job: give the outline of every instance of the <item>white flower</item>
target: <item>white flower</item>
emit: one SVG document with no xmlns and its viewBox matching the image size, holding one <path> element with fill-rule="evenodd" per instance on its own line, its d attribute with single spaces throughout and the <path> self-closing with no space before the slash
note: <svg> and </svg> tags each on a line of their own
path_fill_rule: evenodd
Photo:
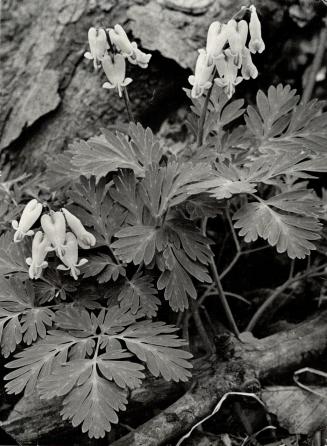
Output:
<svg viewBox="0 0 327 446">
<path fill-rule="evenodd" d="M 244 20 L 238 21 L 237 28 L 240 35 L 242 48 L 244 48 L 245 47 L 248 35 L 248 23 Z"/>
<path fill-rule="evenodd" d="M 32 257 L 27 257 L 26 262 L 29 266 L 29 277 L 32 279 L 36 279 L 40 278 L 43 270 L 48 266 L 48 262 L 45 259 L 49 251 L 51 251 L 50 243 L 46 235 L 41 232 L 43 231 L 37 231 L 33 239 L 32 246 Z"/>
<path fill-rule="evenodd" d="M 88 37 L 90 52 L 86 52 L 84 55 L 87 59 L 93 60 L 94 66 L 97 70 L 99 66 L 99 61 L 101 61 L 105 55 L 109 46 L 105 30 L 102 28 L 98 29 L 98 28 L 91 27 L 88 32 Z"/>
<path fill-rule="evenodd" d="M 81 259 L 78 263 L 78 243 L 76 238 L 74 234 L 69 231 L 66 235 L 66 242 L 65 247 L 64 254 L 61 258 L 64 264 L 57 267 L 58 270 L 70 270 L 70 274 L 76 281 L 80 272 L 79 267 L 87 263 L 87 259 Z"/>
<path fill-rule="evenodd" d="M 108 80 L 108 82 L 103 83 L 103 88 L 112 89 L 117 88 L 120 96 L 122 96 L 122 89 L 128 85 L 132 82 L 132 78 L 125 78 L 126 70 L 126 63 L 124 57 L 120 54 L 114 54 L 113 59 L 107 54 L 102 60 L 102 65 Z"/>
<path fill-rule="evenodd" d="M 216 64 L 217 70 L 220 77 L 215 79 L 215 83 L 220 87 L 224 89 L 224 91 L 229 98 L 231 98 L 235 91 L 235 86 L 239 84 L 244 78 L 237 76 L 238 68 L 234 60 L 234 56 L 229 49 L 225 51 L 225 59 L 217 59 Z"/>
<path fill-rule="evenodd" d="M 227 29 L 225 24 L 222 24 L 218 21 L 214 21 L 209 27 L 207 37 L 206 49 L 209 60 L 209 63 L 213 63 L 218 57 L 223 57 L 222 52 L 225 45 L 227 41 Z"/>
<path fill-rule="evenodd" d="M 255 53 L 257 52 L 261 53 L 265 50 L 265 45 L 262 39 L 261 32 L 261 25 L 259 19 L 257 15 L 256 9 L 254 5 L 250 5 L 251 14 L 249 26 L 250 34 L 251 38 L 249 44 L 249 49 L 251 53 Z"/>
<path fill-rule="evenodd" d="M 149 62 L 152 56 L 151 54 L 147 54 L 143 52 L 137 47 L 137 43 L 136 42 L 132 42 L 131 44 L 133 48 L 133 53 L 132 55 L 127 57 L 128 61 L 133 64 L 139 66 L 144 69 L 148 67 Z"/>
<path fill-rule="evenodd" d="M 245 46 L 246 41 L 247 37 L 248 27 L 246 21 L 242 20 L 242 21 L 238 23 L 233 19 L 227 23 L 227 36 L 228 42 L 230 46 L 230 50 L 233 55 L 235 59 L 235 63 L 239 69 L 241 67 L 242 59 L 242 52 Z"/>
<path fill-rule="evenodd" d="M 42 216 L 41 221 L 41 225 L 43 230 L 55 251 L 60 258 L 64 255 L 64 246 L 66 235 L 66 224 L 64 215 L 59 211 L 55 212 L 51 211 L 50 214 L 46 214 Z"/>
<path fill-rule="evenodd" d="M 37 201 L 36 199 L 32 199 L 32 200 L 28 202 L 24 209 L 19 222 L 19 224 L 17 220 L 12 220 L 12 226 L 15 230 L 14 238 L 14 242 L 19 242 L 23 240 L 24 236 L 32 236 L 34 233 L 34 231 L 30 229 L 38 219 L 42 212 L 42 204 Z"/>
<path fill-rule="evenodd" d="M 92 234 L 86 230 L 80 220 L 70 212 L 67 209 L 63 208 L 62 211 L 65 216 L 67 224 L 73 232 L 77 238 L 78 243 L 80 247 L 84 249 L 88 249 L 96 244 L 96 240 L 93 234 Z"/>
<path fill-rule="evenodd" d="M 114 28 L 115 29 L 110 29 L 108 30 L 110 39 L 111 41 L 122 54 L 123 56 L 127 57 L 132 55 L 134 50 L 132 44 L 129 39 L 126 33 L 120 24 L 116 24 Z"/>
<path fill-rule="evenodd" d="M 255 79 L 258 75 L 258 71 L 252 60 L 251 53 L 249 49 L 248 48 L 244 48 L 242 55 L 242 67 L 241 71 L 242 77 L 246 80 L 250 79 L 251 78 Z"/>
<path fill-rule="evenodd" d="M 203 95 L 204 91 L 210 88 L 212 84 L 211 77 L 214 68 L 214 64 L 209 64 L 209 61 L 207 53 L 204 49 L 200 49 L 198 58 L 196 64 L 195 70 L 195 74 L 188 77 L 188 79 L 190 84 L 193 86 L 191 94 L 192 98 L 197 98 Z"/>
</svg>

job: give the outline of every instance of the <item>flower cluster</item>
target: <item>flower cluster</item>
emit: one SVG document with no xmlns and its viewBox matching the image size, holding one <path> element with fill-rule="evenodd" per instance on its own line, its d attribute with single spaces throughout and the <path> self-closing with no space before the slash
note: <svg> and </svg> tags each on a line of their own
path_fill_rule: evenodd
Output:
<svg viewBox="0 0 327 446">
<path fill-rule="evenodd" d="M 131 42 L 128 37 L 122 26 L 118 24 L 112 29 L 97 28 L 91 27 L 88 32 L 88 38 L 90 50 L 84 54 L 85 58 L 92 60 L 96 71 L 101 64 L 108 80 L 102 87 L 109 89 L 117 89 L 120 96 L 122 96 L 123 88 L 132 82 L 131 78 L 126 77 L 126 58 L 132 65 L 137 65 L 144 69 L 148 67 L 151 55 L 143 52 L 139 49 L 136 42 Z"/>
<path fill-rule="evenodd" d="M 87 259 L 82 259 L 78 262 L 78 245 L 83 249 L 88 249 L 94 246 L 96 242 L 94 235 L 87 231 L 79 219 L 66 209 L 64 208 L 60 211 L 51 211 L 47 214 L 43 214 L 41 218 L 41 227 L 43 231 L 37 231 L 33 239 L 32 246 L 32 257 L 27 257 L 26 262 L 29 266 L 29 275 L 31 279 L 39 279 L 43 271 L 48 265 L 46 258 L 49 252 L 54 252 L 63 263 L 56 268 L 62 270 L 69 270 L 72 277 L 76 280 L 80 272 L 78 268 L 86 263 Z M 36 199 L 32 199 L 25 207 L 19 221 L 15 220 L 11 223 L 15 231 L 14 242 L 20 242 L 26 236 L 32 236 L 35 232 L 30 228 L 34 225 L 41 215 L 43 207 Z M 66 232 L 66 226 L 68 226 L 72 232 Z"/>
<path fill-rule="evenodd" d="M 229 20 L 227 24 L 222 24 L 216 21 L 211 24 L 208 30 L 206 48 L 199 50 L 199 55 L 197 60 L 194 75 L 189 76 L 189 81 L 193 88 L 191 94 L 193 98 L 197 98 L 201 96 L 212 86 L 213 78 L 218 75 L 213 81 L 220 87 L 223 88 L 226 94 L 229 98 L 234 94 L 236 86 L 244 79 L 257 78 L 258 71 L 252 60 L 251 54 L 260 53 L 264 52 L 265 46 L 261 34 L 261 25 L 256 10 L 255 6 L 252 5 L 248 8 L 251 14 L 249 24 L 244 19 L 237 21 L 234 19 Z M 250 34 L 250 39 L 247 46 L 248 37 Z"/>
</svg>

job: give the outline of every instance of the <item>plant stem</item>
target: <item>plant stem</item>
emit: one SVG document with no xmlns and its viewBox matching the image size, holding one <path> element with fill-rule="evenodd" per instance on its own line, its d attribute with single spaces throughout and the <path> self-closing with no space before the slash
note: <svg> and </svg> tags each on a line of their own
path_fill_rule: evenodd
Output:
<svg viewBox="0 0 327 446">
<path fill-rule="evenodd" d="M 210 264 L 211 269 L 217 288 L 221 303 L 223 307 L 229 324 L 231 329 L 236 336 L 239 336 L 240 333 L 236 324 L 234 317 L 230 308 L 225 294 L 222 286 L 216 266 L 213 258 L 212 257 Z"/>
<path fill-rule="evenodd" d="M 314 276 L 317 272 L 326 267 L 326 264 L 324 264 L 306 271 L 293 277 L 291 277 L 275 290 L 268 299 L 264 301 L 262 305 L 260 306 L 252 317 L 245 330 L 246 331 L 252 331 L 257 324 L 263 314 L 267 309 L 283 291 L 287 289 L 291 284 L 295 282 L 303 279 L 309 276 Z"/>
<path fill-rule="evenodd" d="M 191 299 L 190 300 L 190 306 L 194 322 L 197 329 L 203 342 L 205 349 L 208 353 L 213 353 L 214 349 L 211 341 L 206 331 L 201 318 L 199 311 L 199 309 L 195 302 Z"/>
<path fill-rule="evenodd" d="M 213 80 L 216 72 L 216 68 L 215 68 L 213 73 L 212 80 L 212 84 L 210 88 L 208 89 L 203 106 L 201 112 L 198 125 L 197 146 L 201 147 L 203 143 L 204 127 L 208 106 L 210 99 L 211 93 L 213 88 L 214 82 Z"/>
<path fill-rule="evenodd" d="M 129 96 L 128 94 L 127 87 L 124 87 L 123 90 L 123 96 L 125 104 L 126 109 L 128 114 L 129 121 L 135 123 L 135 121 L 133 113 L 131 109 Z"/>
<path fill-rule="evenodd" d="M 309 77 L 307 82 L 303 93 L 301 102 L 304 104 L 308 102 L 311 98 L 314 87 L 316 80 L 316 76 L 321 66 L 324 54 L 327 37 L 327 22 L 325 18 L 325 26 L 321 29 L 318 42 L 318 47 L 314 57 L 310 72 Z"/>
</svg>

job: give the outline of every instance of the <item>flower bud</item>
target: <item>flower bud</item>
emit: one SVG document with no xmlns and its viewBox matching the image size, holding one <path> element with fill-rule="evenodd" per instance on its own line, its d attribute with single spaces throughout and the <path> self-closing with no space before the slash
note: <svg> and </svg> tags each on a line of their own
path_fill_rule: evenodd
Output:
<svg viewBox="0 0 327 446">
<path fill-rule="evenodd" d="M 122 54 L 123 56 L 127 57 L 132 55 L 133 53 L 133 47 L 126 33 L 121 25 L 117 24 L 116 24 L 114 28 L 115 29 L 109 29 L 109 36 L 111 41 L 117 48 Z"/>
<path fill-rule="evenodd" d="M 195 71 L 194 75 L 189 76 L 188 80 L 193 87 L 192 90 L 191 95 L 193 98 L 197 98 L 203 95 L 204 91 L 210 88 L 213 82 L 210 79 L 214 68 L 214 64 L 209 64 L 207 52 L 203 49 L 200 49 L 198 58 L 196 64 Z"/>
<path fill-rule="evenodd" d="M 70 270 L 70 274 L 76 281 L 80 272 L 79 267 L 87 263 L 87 259 L 81 259 L 78 263 L 78 243 L 76 238 L 74 234 L 69 231 L 66 235 L 66 242 L 64 251 L 64 255 L 61 258 L 64 264 L 57 267 L 58 270 Z"/>
<path fill-rule="evenodd" d="M 83 55 L 88 59 L 93 60 L 94 66 L 97 70 L 99 66 L 99 61 L 101 61 L 105 55 L 109 46 L 107 39 L 106 32 L 103 28 L 97 28 L 91 27 L 88 32 L 88 37 L 90 52 L 87 52 Z"/>
<path fill-rule="evenodd" d="M 73 232 L 77 238 L 78 243 L 80 247 L 84 249 L 88 249 L 96 244 L 96 240 L 94 235 L 87 231 L 84 227 L 80 220 L 70 212 L 67 209 L 63 208 L 62 211 L 65 216 L 67 224 Z"/>
<path fill-rule="evenodd" d="M 64 246 L 66 235 L 66 224 L 64 216 L 60 211 L 55 212 L 51 211 L 50 214 L 46 214 L 42 216 L 41 221 L 41 225 L 43 230 L 51 244 L 53 248 L 56 252 L 59 257 L 62 257 L 64 254 Z"/>
<path fill-rule="evenodd" d="M 247 80 L 251 78 L 255 79 L 258 75 L 258 71 L 252 60 L 251 53 L 249 49 L 248 48 L 244 48 L 242 55 L 242 67 L 241 72 L 243 79 Z"/>
<path fill-rule="evenodd" d="M 122 89 L 128 85 L 132 82 L 132 78 L 125 78 L 126 68 L 126 63 L 124 57 L 120 54 L 114 54 L 113 59 L 107 54 L 102 60 L 102 65 L 108 80 L 108 82 L 103 83 L 103 88 L 112 89 L 117 88 L 118 90 L 119 96 L 122 96 Z"/>
<path fill-rule="evenodd" d="M 32 246 L 32 257 L 27 258 L 26 262 L 29 266 L 29 277 L 32 279 L 37 279 L 41 276 L 43 269 L 48 266 L 48 262 L 45 261 L 46 256 L 51 249 L 49 240 L 48 240 L 47 236 L 40 231 L 37 231 L 33 239 Z"/>
<path fill-rule="evenodd" d="M 254 5 L 250 5 L 251 14 L 249 26 L 250 34 L 251 38 L 249 44 L 249 49 L 251 53 L 255 53 L 257 52 L 261 53 L 265 50 L 265 45 L 262 39 L 261 32 L 261 25 L 259 19 L 257 15 L 256 9 Z"/>
<path fill-rule="evenodd" d="M 28 202 L 24 209 L 19 222 L 19 224 L 17 220 L 12 220 L 12 226 L 16 231 L 14 237 L 14 242 L 19 242 L 23 239 L 25 235 L 30 236 L 34 234 L 34 231 L 30 229 L 38 219 L 42 212 L 42 204 L 37 201 L 36 199 L 32 199 L 32 200 Z"/>
</svg>

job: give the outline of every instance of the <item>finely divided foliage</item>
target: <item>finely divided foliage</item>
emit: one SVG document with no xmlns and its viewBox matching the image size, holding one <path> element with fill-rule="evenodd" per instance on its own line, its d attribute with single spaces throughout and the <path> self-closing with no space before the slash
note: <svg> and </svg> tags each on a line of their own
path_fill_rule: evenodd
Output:
<svg viewBox="0 0 327 446">
<path fill-rule="evenodd" d="M 325 103 L 314 100 L 304 105 L 291 87 L 279 85 L 257 93 L 256 104 L 245 107 L 243 99 L 231 100 L 236 87 L 241 81 L 258 75 L 250 55 L 264 50 L 259 19 L 253 6 L 247 10 L 256 25 L 254 42 L 248 39 L 248 22 L 231 20 L 227 29 L 216 21 L 211 25 L 206 50 L 201 50 L 194 75 L 190 77 L 191 91 L 185 90 L 192 103 L 193 114 L 188 123 L 197 140 L 173 154 L 150 129 L 134 123 L 111 130 L 103 129 L 101 136 L 75 142 L 49 165 L 47 173 L 49 183 L 57 188 L 47 206 L 60 209 L 39 218 L 45 207 L 35 197 L 27 204 L 19 221 L 14 220 L 15 242 L 10 231 L 0 237 L 0 338 L 2 355 L 8 357 L 20 343 L 26 344 L 6 366 L 11 370 L 5 378 L 7 391 L 14 394 L 38 391 L 42 400 L 62 396 L 62 417 L 95 438 L 103 437 L 118 420 L 118 412 L 126 409 L 128 393 L 142 384 L 146 371 L 170 381 L 186 381 L 191 375 L 190 353 L 186 349 L 186 342 L 175 335 L 176 327 L 154 320 L 163 299 L 174 312 L 188 309 L 190 299 L 197 299 L 197 285 L 213 281 L 208 269 L 215 267 L 210 240 L 206 234 L 206 219 L 231 213 L 229 220 L 248 244 L 261 238 L 292 259 L 303 258 L 315 249 L 315 241 L 320 238 L 323 203 L 318 194 L 307 186 L 317 173 L 327 171 L 327 113 L 322 111 Z M 126 87 L 132 80 L 126 76 L 126 60 L 145 69 L 151 56 L 143 53 L 118 24 L 113 31 L 89 29 L 90 51 L 85 54 L 98 67 L 102 65 L 108 80 L 103 87 L 118 90 L 128 103 Z M 243 38 L 244 48 L 233 47 L 238 36 Z M 217 36 L 224 39 L 217 55 Z M 25 239 L 35 233 L 32 245 Z M 83 257 L 79 260 L 79 248 Z"/>
<path fill-rule="evenodd" d="M 257 96 L 257 105 L 243 109 L 243 100 L 230 101 L 219 87 L 214 86 L 204 127 L 202 147 L 189 146 L 174 156 L 162 150 L 162 144 L 149 128 L 132 124 L 124 131 L 103 131 L 103 137 L 73 144 L 68 160 L 81 177 L 69 185 L 67 207 L 95 237 L 96 245 L 91 252 L 83 254 L 86 260 L 76 285 L 59 278 L 55 261 L 50 255 L 48 271 L 33 285 L 27 278 L 26 253 L 31 248 L 24 240 L 20 246 L 11 242 L 11 234 L 2 235 L 0 240 L 0 268 L 3 275 L 0 290 L 0 329 L 2 354 L 7 358 L 21 342 L 28 345 L 6 366 L 13 370 L 6 376 L 8 393 L 39 391 L 41 398 L 63 397 L 62 417 L 95 438 L 104 436 L 118 420 L 118 411 L 126 409 L 128 390 L 140 386 L 145 376 L 144 366 L 153 374 L 168 380 L 188 380 L 191 354 L 183 349 L 185 343 L 176 337 L 174 327 L 149 320 L 155 316 L 163 297 L 174 311 L 181 311 L 189 307 L 189 299 L 197 299 L 197 283 L 211 283 L 208 268 L 212 258 L 211 240 L 201 232 L 200 221 L 204 216 L 214 217 L 222 213 L 227 206 L 235 211 L 232 216 L 235 227 L 248 243 L 263 238 L 280 253 L 286 252 L 290 258 L 303 258 L 316 248 L 314 242 L 320 237 L 322 210 L 322 201 L 307 185 L 316 172 L 327 172 L 326 144 L 326 115 L 317 101 L 302 106 L 292 89 L 280 86 L 269 88 L 267 97 L 261 90 Z M 190 125 L 197 132 L 203 99 L 193 99 L 194 116 Z"/>
<path fill-rule="evenodd" d="M 166 380 L 186 381 L 190 375 L 188 369 L 192 367 L 188 361 L 192 356 L 189 352 L 179 349 L 186 343 L 174 334 L 176 328 L 160 322 L 139 321 L 142 315 L 134 314 L 128 309 L 116 306 L 101 310 L 97 316 L 83 308 L 78 308 L 68 305 L 55 313 L 56 330 L 50 330 L 43 340 L 17 354 L 15 359 L 6 365 L 13 370 L 5 378 L 8 382 L 5 387 L 9 393 L 18 393 L 24 390 L 27 395 L 38 389 L 42 399 L 50 399 L 56 396 L 64 396 L 61 414 L 64 419 L 70 419 L 74 426 L 81 425 L 83 432 L 88 432 L 90 437 L 101 438 L 111 429 L 111 424 L 118 422 L 117 411 L 126 409 L 127 399 L 127 390 L 139 387 L 145 377 L 143 362 L 154 376 L 162 375 Z M 152 288 L 148 286 L 149 290 L 153 292 Z M 147 289 L 142 293 L 147 294 Z"/>
</svg>

